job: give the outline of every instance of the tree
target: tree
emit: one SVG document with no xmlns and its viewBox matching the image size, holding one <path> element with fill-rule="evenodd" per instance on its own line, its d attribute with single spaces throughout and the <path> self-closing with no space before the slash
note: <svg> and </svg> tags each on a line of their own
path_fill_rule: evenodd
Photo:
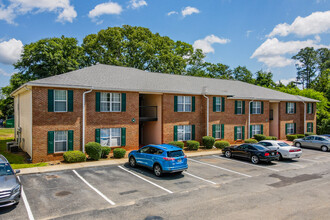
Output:
<svg viewBox="0 0 330 220">
<path fill-rule="evenodd" d="M 276 85 L 272 78 L 273 78 L 273 74 L 271 72 L 267 72 L 260 70 L 256 73 L 257 76 L 255 82 L 255 84 L 261 86 L 270 88 L 274 88 Z"/>
<path fill-rule="evenodd" d="M 233 76 L 235 80 L 237 80 L 249 83 L 254 83 L 255 80 L 253 79 L 253 75 L 245 66 L 241 67 L 243 66 L 240 66 L 236 67 L 233 71 Z"/>
<path fill-rule="evenodd" d="M 326 48 L 321 48 L 317 50 L 317 58 L 319 70 L 321 72 L 327 69 L 330 69 L 330 49 Z"/>
<path fill-rule="evenodd" d="M 318 61 L 317 54 L 313 47 L 308 47 L 301 49 L 298 54 L 291 58 L 297 60 L 296 67 L 298 72 L 297 73 L 297 81 L 301 82 L 303 86 L 303 90 L 306 86 L 306 88 L 310 88 L 311 87 L 311 83 L 316 74 Z"/>
</svg>

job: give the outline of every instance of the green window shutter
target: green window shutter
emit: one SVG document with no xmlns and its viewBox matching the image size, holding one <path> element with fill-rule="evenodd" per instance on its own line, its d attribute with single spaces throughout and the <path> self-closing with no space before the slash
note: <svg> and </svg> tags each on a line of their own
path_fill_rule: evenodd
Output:
<svg viewBox="0 0 330 220">
<path fill-rule="evenodd" d="M 213 97 L 213 112 L 216 112 L 216 97 Z"/>
<path fill-rule="evenodd" d="M 177 107 L 178 103 L 178 97 L 176 96 L 174 96 L 174 112 L 177 112 L 177 108 L 178 106 Z"/>
<path fill-rule="evenodd" d="M 264 114 L 264 102 L 261 102 L 261 114 Z"/>
<path fill-rule="evenodd" d="M 224 139 L 224 124 L 221 124 L 221 139 Z"/>
<path fill-rule="evenodd" d="M 73 95 L 73 90 L 69 90 L 67 91 L 68 93 L 68 112 L 73 112 L 74 105 L 73 107 L 74 100 Z"/>
<path fill-rule="evenodd" d="M 192 131 L 192 140 L 195 140 L 195 125 L 191 125 Z"/>
<path fill-rule="evenodd" d="M 174 129 L 174 141 L 175 141 L 179 140 L 177 138 L 177 127 L 175 124 Z"/>
<path fill-rule="evenodd" d="M 237 126 L 235 126 L 234 129 L 234 140 L 237 140 Z"/>
<path fill-rule="evenodd" d="M 248 138 L 252 138 L 252 125 L 250 125 L 250 126 L 249 130 L 250 128 L 249 133 L 250 137 Z"/>
<path fill-rule="evenodd" d="M 100 112 L 100 92 L 96 92 L 96 112 Z"/>
<path fill-rule="evenodd" d="M 253 111 L 252 105 L 253 107 L 253 102 L 251 102 L 249 108 L 250 106 L 250 114 L 253 114 L 252 109 Z"/>
<path fill-rule="evenodd" d="M 54 90 L 50 89 L 48 91 L 48 112 L 54 112 Z"/>
<path fill-rule="evenodd" d="M 192 96 L 192 112 L 195 112 L 195 96 Z"/>
<path fill-rule="evenodd" d="M 95 129 L 95 142 L 100 143 L 100 129 Z"/>
<path fill-rule="evenodd" d="M 214 123 L 212 126 L 212 137 L 215 138 L 215 133 L 216 125 Z"/>
<path fill-rule="evenodd" d="M 122 93 L 121 96 L 121 112 L 126 112 L 126 93 Z"/>
<path fill-rule="evenodd" d="M 245 101 L 242 101 L 242 114 L 245 114 Z"/>
<path fill-rule="evenodd" d="M 311 132 L 313 133 L 314 132 L 313 129 L 313 123 L 311 123 Z"/>
<path fill-rule="evenodd" d="M 296 103 L 294 103 L 294 113 L 296 113 Z"/>
<path fill-rule="evenodd" d="M 263 124 L 261 124 L 261 134 L 263 134 Z"/>
<path fill-rule="evenodd" d="M 294 123 L 294 134 L 296 134 L 296 123 Z"/>
<path fill-rule="evenodd" d="M 235 114 L 239 113 L 237 111 L 237 101 L 235 101 Z"/>
<path fill-rule="evenodd" d="M 68 133 L 68 151 L 73 151 L 74 149 L 74 132 L 73 130 L 69 130 Z"/>
<path fill-rule="evenodd" d="M 286 102 L 286 112 L 288 115 L 288 102 Z"/>
<path fill-rule="evenodd" d="M 287 136 L 288 132 L 288 124 L 286 122 L 285 127 L 285 133 Z"/>
<path fill-rule="evenodd" d="M 306 113 L 309 114 L 310 114 L 310 109 L 309 111 L 310 107 L 310 103 L 307 103 L 307 109 Z"/>
<path fill-rule="evenodd" d="M 124 128 L 121 128 L 121 146 L 126 146 L 126 128 L 122 127 Z"/>
<path fill-rule="evenodd" d="M 242 140 L 246 139 L 245 138 L 245 126 L 242 126 Z"/>
<path fill-rule="evenodd" d="M 222 110 L 220 111 L 225 112 L 225 99 L 226 98 L 222 97 L 222 100 L 221 104 Z"/>
<path fill-rule="evenodd" d="M 54 131 L 48 131 L 48 154 L 54 153 Z"/>
<path fill-rule="evenodd" d="M 311 114 L 315 113 L 314 112 L 314 103 L 311 103 L 311 107 L 312 111 Z"/>
</svg>

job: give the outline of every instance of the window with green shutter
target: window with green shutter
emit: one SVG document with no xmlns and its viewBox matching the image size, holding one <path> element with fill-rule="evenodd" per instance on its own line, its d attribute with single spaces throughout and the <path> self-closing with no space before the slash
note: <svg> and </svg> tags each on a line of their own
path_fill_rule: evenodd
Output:
<svg viewBox="0 0 330 220">
<path fill-rule="evenodd" d="M 124 128 L 121 128 L 121 146 L 126 146 L 126 128 L 122 127 Z"/>
<path fill-rule="evenodd" d="M 100 96 L 100 92 L 96 92 L 95 95 L 96 93 L 95 101 L 96 101 L 95 105 L 96 109 L 96 112 L 100 112 L 100 98 L 101 100 Z"/>
<path fill-rule="evenodd" d="M 73 90 L 68 90 L 68 112 L 73 112 L 74 104 L 74 94 Z"/>
<path fill-rule="evenodd" d="M 235 126 L 234 129 L 234 140 L 244 140 L 245 132 L 245 127 L 243 126 Z"/>
<path fill-rule="evenodd" d="M 192 112 L 195 112 L 195 96 L 192 96 Z"/>
<path fill-rule="evenodd" d="M 224 124 L 221 124 L 221 139 L 224 139 Z"/>
<path fill-rule="evenodd" d="M 296 123 L 286 123 L 286 135 L 295 134 L 296 132 Z"/>
<path fill-rule="evenodd" d="M 174 96 L 174 112 L 177 112 L 178 110 L 178 96 Z"/>
<path fill-rule="evenodd" d="M 195 140 L 195 125 L 191 125 L 192 134 L 192 138 L 190 139 Z"/>
<path fill-rule="evenodd" d="M 307 103 L 307 113 L 309 114 L 313 114 L 313 103 Z"/>
<path fill-rule="evenodd" d="M 174 111 L 177 112 L 194 112 L 195 110 L 195 96 L 174 96 Z"/>
<path fill-rule="evenodd" d="M 74 132 L 73 130 L 69 130 L 68 133 L 68 151 L 73 151 L 74 149 Z"/>
<path fill-rule="evenodd" d="M 221 137 L 221 125 L 219 124 L 213 124 L 212 127 L 212 136 L 216 139 L 220 139 Z"/>
<path fill-rule="evenodd" d="M 48 154 L 54 153 L 54 131 L 48 131 Z"/>
<path fill-rule="evenodd" d="M 313 134 L 313 123 L 312 122 L 308 122 L 307 125 L 307 132 L 312 132 Z"/>
<path fill-rule="evenodd" d="M 121 112 L 126 112 L 126 93 L 122 93 L 121 96 Z"/>
<path fill-rule="evenodd" d="M 245 101 L 235 101 L 235 114 L 244 114 L 245 112 Z"/>
<path fill-rule="evenodd" d="M 177 141 L 178 139 L 178 126 L 174 126 L 174 141 Z"/>
<path fill-rule="evenodd" d="M 54 112 L 54 90 L 50 89 L 48 91 L 48 112 Z"/>
<path fill-rule="evenodd" d="M 100 143 L 100 129 L 95 129 L 95 142 Z"/>
</svg>

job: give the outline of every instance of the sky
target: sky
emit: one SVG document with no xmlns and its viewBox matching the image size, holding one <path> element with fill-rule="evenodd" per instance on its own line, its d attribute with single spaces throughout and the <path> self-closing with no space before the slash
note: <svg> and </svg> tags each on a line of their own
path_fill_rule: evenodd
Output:
<svg viewBox="0 0 330 220">
<path fill-rule="evenodd" d="M 23 45 L 45 38 L 66 36 L 76 38 L 80 44 L 85 36 L 110 27 L 126 25 L 147 27 L 155 33 L 192 44 L 196 48 L 202 49 L 206 56 L 205 61 L 215 63 L 222 63 L 234 68 L 240 65 L 245 66 L 254 73 L 259 70 L 270 71 L 274 74 L 273 80 L 285 83 L 292 81 L 296 76 L 295 62 L 290 58 L 298 53 L 300 49 L 308 46 L 316 48 L 325 47 L 330 48 L 330 0 L 210 0 L 113 0 L 109 1 L 101 0 L 0 0 L 0 87 L 8 85 L 10 76 L 17 71 L 13 67 L 13 63 L 17 62 L 23 49 Z"/>
</svg>

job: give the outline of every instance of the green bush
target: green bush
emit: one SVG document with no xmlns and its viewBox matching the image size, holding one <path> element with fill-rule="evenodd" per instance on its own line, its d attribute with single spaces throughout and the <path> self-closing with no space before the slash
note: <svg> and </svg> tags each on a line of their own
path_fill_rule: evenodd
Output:
<svg viewBox="0 0 330 220">
<path fill-rule="evenodd" d="M 102 152 L 101 145 L 98 143 L 94 142 L 90 142 L 86 144 L 85 148 L 87 155 L 88 153 L 89 158 L 91 158 L 93 160 L 99 160 L 101 157 Z"/>
<path fill-rule="evenodd" d="M 82 162 L 86 161 L 86 156 L 83 152 L 79 151 L 68 151 L 63 154 L 64 161 L 68 163 Z"/>
<path fill-rule="evenodd" d="M 194 140 L 190 140 L 186 142 L 186 144 L 189 150 L 198 150 L 199 149 L 200 143 L 197 141 Z"/>
<path fill-rule="evenodd" d="M 180 141 L 171 141 L 173 142 L 169 142 L 168 144 L 179 147 L 179 148 L 183 149 L 184 147 L 184 143 Z"/>
<path fill-rule="evenodd" d="M 275 136 L 266 136 L 266 139 L 264 140 L 276 140 L 279 139 Z"/>
<path fill-rule="evenodd" d="M 121 148 L 115 148 L 113 151 L 114 158 L 121 158 L 125 157 L 126 151 L 125 149 Z"/>
<path fill-rule="evenodd" d="M 290 141 L 294 141 L 292 140 L 297 139 L 297 135 L 286 135 L 287 140 Z"/>
<path fill-rule="evenodd" d="M 214 145 L 215 145 L 216 148 L 220 149 L 224 149 L 226 147 L 230 146 L 230 143 L 227 141 L 216 141 Z"/>
<path fill-rule="evenodd" d="M 259 142 L 255 139 L 249 138 L 251 139 L 247 139 L 243 142 L 246 143 L 257 143 Z"/>
<path fill-rule="evenodd" d="M 254 140 L 255 138 L 258 142 L 266 139 L 266 136 L 261 134 L 255 134 L 254 136 Z"/>
<path fill-rule="evenodd" d="M 296 134 L 297 138 L 304 138 L 306 136 L 303 134 Z"/>
<path fill-rule="evenodd" d="M 312 135 L 316 135 L 314 133 L 310 132 L 306 132 L 305 135 L 306 137 Z"/>
<path fill-rule="evenodd" d="M 212 149 L 212 146 L 213 148 L 215 142 L 215 138 L 214 138 L 210 136 L 205 136 L 202 138 L 203 146 L 205 146 L 206 149 Z"/>
<path fill-rule="evenodd" d="M 109 147 L 101 147 L 101 152 L 102 150 L 101 157 L 103 158 L 107 158 L 107 157 L 111 151 L 111 148 Z"/>
</svg>

